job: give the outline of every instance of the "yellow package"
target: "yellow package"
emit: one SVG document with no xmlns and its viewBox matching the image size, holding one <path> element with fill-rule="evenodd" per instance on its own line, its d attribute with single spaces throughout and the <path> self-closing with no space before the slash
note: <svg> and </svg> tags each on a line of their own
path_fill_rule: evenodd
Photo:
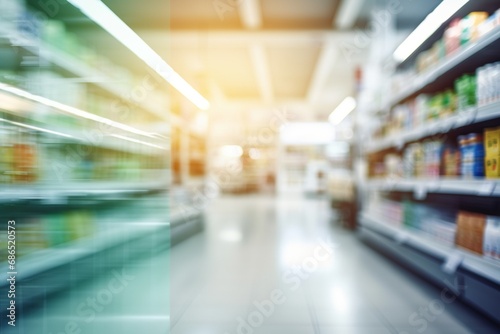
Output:
<svg viewBox="0 0 500 334">
<path fill-rule="evenodd" d="M 499 169 L 499 165 L 500 157 L 488 157 L 488 155 L 485 159 L 485 172 L 486 178 L 497 178 L 500 176 Z"/>
<path fill-rule="evenodd" d="M 500 156 L 500 128 L 487 128 L 489 129 L 485 129 L 484 142 L 485 151 L 485 155 L 488 157 L 496 157 Z"/>
</svg>

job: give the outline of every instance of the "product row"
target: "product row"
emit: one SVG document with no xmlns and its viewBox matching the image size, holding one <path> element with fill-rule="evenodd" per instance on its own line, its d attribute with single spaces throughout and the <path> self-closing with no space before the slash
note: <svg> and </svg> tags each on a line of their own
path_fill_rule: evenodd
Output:
<svg viewBox="0 0 500 334">
<path fill-rule="evenodd" d="M 13 45 L 2 45 L 5 54 L 20 59 L 7 61 L 0 71 L 0 84 L 6 84 L 88 112 L 127 124 L 135 124 L 156 122 L 160 119 L 155 113 L 139 112 L 146 101 L 158 111 L 168 110 L 168 101 L 167 94 L 162 94 L 155 89 L 157 85 L 153 78 L 148 76 L 140 81 L 128 70 L 109 59 L 100 55 L 95 51 L 85 46 L 86 42 L 67 31 L 63 23 L 59 21 L 43 19 L 26 8 L 22 1 L 14 0 L 3 0 L 0 16 L 0 39 L 7 38 Z M 21 110 L 25 112 L 32 112 L 32 116 L 55 125 L 73 126 L 76 122 L 57 113 L 47 111 L 50 108 L 39 105 L 35 110 Z M 38 65 L 30 63 L 30 66 L 22 66 L 22 52 L 17 49 L 28 42 L 29 56 L 33 60 L 32 52 L 39 57 Z M 59 53 L 67 58 L 77 60 L 73 62 L 64 61 L 66 68 L 59 70 L 55 67 L 49 67 L 45 55 L 50 59 L 59 58 L 51 53 Z M 83 73 L 98 85 L 88 84 L 83 81 L 67 80 L 67 72 Z M 101 88 L 95 88 L 101 84 L 113 88 L 114 93 L 110 94 Z M 52 47 L 57 51 L 46 50 L 40 41 Z M 78 119 L 79 123 L 85 119 Z"/>
<path fill-rule="evenodd" d="M 0 15 L 2 37 L 6 37 L 15 42 L 16 45 L 31 47 L 39 47 L 39 41 L 45 42 L 51 46 L 62 51 L 67 54 L 79 59 L 84 63 L 106 74 L 118 82 L 122 82 L 133 85 L 135 80 L 132 74 L 126 69 L 117 65 L 109 59 L 98 54 L 93 50 L 85 46 L 85 41 L 80 40 L 76 35 L 66 30 L 65 25 L 60 21 L 52 20 L 48 19 L 52 13 L 61 4 L 57 3 L 48 6 L 49 2 L 40 1 L 41 8 L 47 10 L 44 12 L 34 12 L 29 8 L 24 0 L 2 0 L 2 11 Z"/>
<path fill-rule="evenodd" d="M 0 128 L 0 184 L 46 182 L 54 181 L 58 182 L 73 181 L 111 181 L 116 180 L 132 182 L 142 180 L 157 179 L 159 171 L 166 170 L 168 162 L 165 157 L 136 154 L 130 152 L 107 149 L 90 145 L 72 143 L 55 136 L 47 137 L 30 130 L 4 124 Z M 123 140 L 123 145 L 136 145 L 128 142 Z"/>
<path fill-rule="evenodd" d="M 441 39 L 434 43 L 431 48 L 420 53 L 417 57 L 416 64 L 408 70 L 399 72 L 393 77 L 392 84 L 392 92 L 396 95 L 407 87 L 408 83 L 418 74 L 431 70 L 453 55 L 458 51 L 477 41 L 500 25 L 500 9 L 490 15 L 486 12 L 473 12 L 461 19 L 456 19 L 452 21 L 446 29 Z"/>
<path fill-rule="evenodd" d="M 452 21 L 444 32 L 444 36 L 433 45 L 432 48 L 419 54 L 416 65 L 417 72 L 423 72 L 437 65 L 447 57 L 454 54 L 457 50 L 469 44 L 478 40 L 496 27 L 500 25 L 500 11 L 496 11 L 490 17 L 487 12 L 473 12 L 461 19 L 456 19 Z"/>
<path fill-rule="evenodd" d="M 31 217 L 16 220 L 15 230 L 16 238 L 16 257 L 21 257 L 42 250 L 55 247 L 87 237 L 91 237 L 96 231 L 96 224 L 91 210 L 79 210 L 77 211 L 72 211 L 42 215 L 38 217 Z M 7 229 L 3 229 L 0 233 L 0 263 L 6 261 L 8 254 L 7 239 Z"/>
<path fill-rule="evenodd" d="M 443 119 L 467 110 L 471 107 L 482 106 L 500 101 L 500 63 L 494 63 L 488 64 L 477 69 L 475 74 L 465 74 L 455 80 L 453 88 L 436 94 L 421 94 L 416 97 L 394 107 L 388 115 L 386 120 L 378 131 L 375 136 L 381 138 L 399 134 L 405 131 L 424 126 L 428 123 Z"/>
<path fill-rule="evenodd" d="M 431 139 L 409 144 L 403 151 L 402 155 L 391 153 L 384 156 L 383 162 L 375 161 L 371 173 L 371 177 L 393 177 L 416 178 L 458 177 L 467 178 L 500 178 L 499 168 L 500 154 L 500 128 L 487 128 L 481 133 L 471 133 L 453 138 L 449 138 L 445 135 L 437 139 Z"/>
<path fill-rule="evenodd" d="M 401 202 L 380 198 L 370 200 L 367 213 L 372 216 L 377 217 L 385 223 L 395 227 L 419 231 L 443 245 L 454 246 L 494 259 L 500 260 L 500 217 L 486 215 L 478 213 L 451 209 L 447 207 L 413 202 L 406 200 Z"/>
</svg>

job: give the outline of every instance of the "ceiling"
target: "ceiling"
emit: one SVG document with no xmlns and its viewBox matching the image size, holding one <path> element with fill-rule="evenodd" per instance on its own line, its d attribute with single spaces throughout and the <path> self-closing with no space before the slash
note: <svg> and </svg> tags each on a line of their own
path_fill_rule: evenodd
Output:
<svg viewBox="0 0 500 334">
<path fill-rule="evenodd" d="M 130 26 L 182 76 L 210 100 L 213 109 L 241 112 L 268 111 L 274 108 L 293 107 L 303 120 L 325 120 L 330 112 L 346 97 L 355 93 L 354 72 L 364 61 L 364 52 L 359 52 L 357 57 L 346 57 L 342 51 L 342 45 L 351 42 L 360 29 L 364 28 L 374 8 L 384 8 L 390 0 L 147 0 L 141 1 L 103 0 L 116 14 Z M 62 4 L 54 17 L 65 22 L 70 29 L 78 34 L 89 44 L 106 53 L 117 63 L 127 67 L 144 70 L 144 65 L 115 41 L 97 28 L 69 4 Z M 402 26 L 415 26 L 437 4 L 438 0 L 421 1 L 401 0 L 403 4 L 397 18 Z M 178 94 L 172 93 L 173 110 L 180 113 L 187 104 Z M 40 0 L 27 0 L 31 5 L 39 7 Z"/>
</svg>

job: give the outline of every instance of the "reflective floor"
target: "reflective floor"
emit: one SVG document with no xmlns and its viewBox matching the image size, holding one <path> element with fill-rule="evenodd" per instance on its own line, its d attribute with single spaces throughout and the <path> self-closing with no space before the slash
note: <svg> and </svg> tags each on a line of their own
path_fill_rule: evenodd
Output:
<svg viewBox="0 0 500 334">
<path fill-rule="evenodd" d="M 213 333 L 288 333 L 339 333 L 343 334 L 360 333 L 372 334 L 381 333 L 409 334 L 414 333 L 498 333 L 498 327 L 442 291 L 403 269 L 359 241 L 355 235 L 337 226 L 326 201 L 316 199 L 284 198 L 276 200 L 272 197 L 224 197 L 210 204 L 206 232 L 192 238 L 173 248 L 171 260 L 172 267 L 171 326 L 173 334 L 190 333 L 208 334 Z"/>
<path fill-rule="evenodd" d="M 72 293 L 64 292 L 50 298 L 37 308 L 19 315 L 18 328 L 4 333 L 49 334 L 94 334 L 109 333 L 132 334 L 153 334 L 270 333 L 274 334 L 315 333 L 366 334 L 389 333 L 402 334 L 425 333 L 498 333 L 497 327 L 465 305 L 453 300 L 440 289 L 406 271 L 359 241 L 356 235 L 337 226 L 335 217 L 331 216 L 327 202 L 319 199 L 289 198 L 276 199 L 270 196 L 235 196 L 218 198 L 209 205 L 205 231 L 178 244 L 171 250 L 130 265 L 122 272 L 106 273 L 90 282 L 72 288 Z M 79 308 L 81 303 L 97 296 L 106 301 L 92 315 L 89 308 Z M 106 291 L 111 289 L 110 282 L 120 274 L 123 289 L 112 289 L 111 298 L 105 299 Z"/>
</svg>

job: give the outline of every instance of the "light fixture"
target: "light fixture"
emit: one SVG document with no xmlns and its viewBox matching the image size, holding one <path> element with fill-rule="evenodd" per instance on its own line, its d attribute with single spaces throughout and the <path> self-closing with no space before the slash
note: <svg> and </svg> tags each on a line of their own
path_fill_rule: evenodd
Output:
<svg viewBox="0 0 500 334">
<path fill-rule="evenodd" d="M 345 98 L 337 108 L 330 114 L 328 119 L 331 124 L 337 125 L 341 123 L 356 107 L 356 101 L 352 96 L 351 98 L 350 96 Z"/>
<path fill-rule="evenodd" d="M 0 83 L 0 90 L 7 92 L 26 99 L 32 101 L 54 108 L 60 111 L 74 115 L 83 118 L 88 119 L 108 125 L 125 131 L 144 136 L 153 138 L 154 135 L 115 121 L 75 108 L 49 99 L 41 96 L 36 95 L 31 93 L 12 86 Z"/>
<path fill-rule="evenodd" d="M 68 134 L 63 133 L 42 128 L 22 123 L 11 121 L 1 118 L 0 117 L 0 121 L 3 122 L 21 127 L 22 127 L 42 132 L 44 132 L 68 138 L 74 138 L 74 137 Z"/>
<path fill-rule="evenodd" d="M 220 153 L 224 156 L 230 158 L 238 158 L 242 156 L 243 152 L 243 150 L 241 146 L 235 145 L 225 145 L 227 146 L 222 146 L 220 149 Z"/>
<path fill-rule="evenodd" d="M 240 11 L 241 18 L 245 26 L 246 27 L 252 29 L 256 29 L 260 27 L 262 23 L 260 5 L 259 0 L 246 0 L 238 4 Z"/>
<path fill-rule="evenodd" d="M 156 148 L 163 150 L 167 150 L 167 148 L 157 145 L 146 142 L 132 138 L 125 136 L 114 134 L 111 135 L 111 136 L 116 138 L 132 142 L 148 146 Z"/>
<path fill-rule="evenodd" d="M 396 50 L 393 55 L 394 59 L 398 62 L 403 62 L 416 51 L 419 46 L 423 44 L 436 30 L 468 2 L 470 0 L 443 0 L 420 24 L 403 42 Z"/>
<path fill-rule="evenodd" d="M 364 0 L 348 0 L 350 1 L 344 0 L 346 1 L 342 1 L 334 22 L 337 28 L 342 29 L 348 29 L 352 28 L 355 22 L 359 15 L 362 8 L 363 8 Z"/>
<path fill-rule="evenodd" d="M 210 106 L 209 102 L 177 73 L 146 43 L 111 10 L 100 0 L 67 0 L 73 5 L 82 11 L 88 17 L 100 26 L 137 56 L 159 75 L 179 91 L 183 95 L 200 109 L 207 110 Z"/>
</svg>

